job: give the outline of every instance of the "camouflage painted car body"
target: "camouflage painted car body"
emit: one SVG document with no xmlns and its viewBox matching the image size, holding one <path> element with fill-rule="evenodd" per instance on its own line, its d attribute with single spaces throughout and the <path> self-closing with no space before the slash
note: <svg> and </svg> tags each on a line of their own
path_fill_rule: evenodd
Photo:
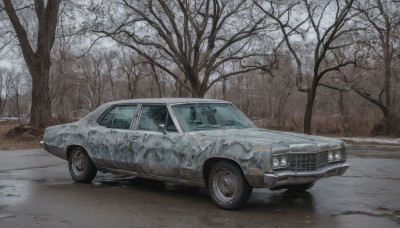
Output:
<svg viewBox="0 0 400 228">
<path fill-rule="evenodd" d="M 209 169 L 217 160 L 226 159 L 234 162 L 240 166 L 247 181 L 252 187 L 265 187 L 273 189 L 290 185 L 314 182 L 320 178 L 330 176 L 343 174 L 348 167 L 345 163 L 346 151 L 346 145 L 341 141 L 329 138 L 274 131 L 257 128 L 247 119 L 252 127 L 244 129 L 223 129 L 191 132 L 187 132 L 182 129 L 171 107 L 178 104 L 205 103 L 230 103 L 225 101 L 206 99 L 143 99 L 127 100 L 108 103 L 101 106 L 87 116 L 77 122 L 73 123 L 48 127 L 45 132 L 43 146 L 49 152 L 61 158 L 68 160 L 69 153 L 72 147 L 79 146 L 85 150 L 98 170 L 116 173 L 123 173 L 143 177 L 177 182 L 200 186 L 205 186 Z M 137 130 L 137 123 L 140 116 L 140 107 L 145 104 L 165 104 L 168 108 L 169 112 L 178 131 L 165 133 Z M 294 170 L 290 165 L 285 169 L 274 169 L 272 159 L 274 155 L 283 154 L 298 158 L 295 154 L 303 155 L 308 154 L 300 167 L 306 167 L 308 163 L 316 162 L 309 155 L 314 155 L 331 150 L 340 150 L 343 157 L 340 161 L 321 165 L 312 170 L 299 170 L 298 162 Z M 98 125 L 99 118 L 111 107 L 123 104 L 138 104 L 138 109 L 130 129 L 115 129 Z M 240 115 L 244 115 L 239 111 Z"/>
</svg>

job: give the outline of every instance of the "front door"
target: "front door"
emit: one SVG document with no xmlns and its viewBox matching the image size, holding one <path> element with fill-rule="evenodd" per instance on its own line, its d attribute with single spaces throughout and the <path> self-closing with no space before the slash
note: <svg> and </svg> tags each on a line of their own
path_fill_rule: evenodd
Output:
<svg viewBox="0 0 400 228">
<path fill-rule="evenodd" d="M 181 144 L 183 135 L 178 132 L 165 105 L 143 105 L 140 113 L 140 117 L 137 129 L 138 135 L 139 137 L 134 140 L 134 155 L 132 154 L 128 157 L 129 167 L 134 166 L 135 171 L 145 174 L 167 177 L 179 178 L 183 177 L 180 172 L 185 153 Z M 158 130 L 161 124 L 165 125 L 165 132 Z"/>
</svg>

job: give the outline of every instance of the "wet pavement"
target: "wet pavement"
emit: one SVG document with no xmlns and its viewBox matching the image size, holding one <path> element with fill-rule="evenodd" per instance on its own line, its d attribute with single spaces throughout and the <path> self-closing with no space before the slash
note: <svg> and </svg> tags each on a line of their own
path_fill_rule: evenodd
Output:
<svg viewBox="0 0 400 228">
<path fill-rule="evenodd" d="M 292 193 L 282 190 L 273 192 L 266 189 L 255 189 L 249 201 L 242 209 L 235 211 L 225 211 L 216 207 L 205 189 L 108 174 L 99 174 L 91 185 L 74 183 L 69 175 L 67 162 L 55 157 L 40 149 L 22 150 L 0 150 L 0 227 L 212 227 L 362 227 L 400 227 L 400 147 L 392 146 L 349 146 L 348 162 L 351 166 L 344 176 L 321 179 L 310 191 L 303 193 Z"/>
</svg>

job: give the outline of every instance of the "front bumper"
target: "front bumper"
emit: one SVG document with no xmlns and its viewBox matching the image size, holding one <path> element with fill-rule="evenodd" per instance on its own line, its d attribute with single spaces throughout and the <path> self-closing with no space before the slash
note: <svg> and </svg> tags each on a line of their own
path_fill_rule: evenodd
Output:
<svg viewBox="0 0 400 228">
<path fill-rule="evenodd" d="M 264 175 L 264 183 L 265 187 L 272 189 L 272 188 L 276 188 L 284 186 L 297 185 L 309 183 L 312 183 L 316 181 L 321 178 L 333 176 L 339 176 L 343 174 L 348 168 L 350 164 L 342 163 L 335 164 L 316 170 L 312 171 L 308 171 L 298 172 L 288 170 L 282 171 L 277 171 L 270 174 L 268 173 Z"/>
</svg>

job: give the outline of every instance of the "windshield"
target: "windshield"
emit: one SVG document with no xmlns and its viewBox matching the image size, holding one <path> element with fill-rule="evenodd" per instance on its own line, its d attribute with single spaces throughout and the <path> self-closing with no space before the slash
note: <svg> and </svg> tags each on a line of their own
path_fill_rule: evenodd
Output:
<svg viewBox="0 0 400 228">
<path fill-rule="evenodd" d="M 172 108 L 182 128 L 187 131 L 198 131 L 218 129 L 226 129 L 233 128 L 237 129 L 244 128 L 249 128 L 253 127 L 250 121 L 243 117 L 239 112 L 234 106 L 230 104 L 195 104 L 173 105 Z"/>
</svg>

